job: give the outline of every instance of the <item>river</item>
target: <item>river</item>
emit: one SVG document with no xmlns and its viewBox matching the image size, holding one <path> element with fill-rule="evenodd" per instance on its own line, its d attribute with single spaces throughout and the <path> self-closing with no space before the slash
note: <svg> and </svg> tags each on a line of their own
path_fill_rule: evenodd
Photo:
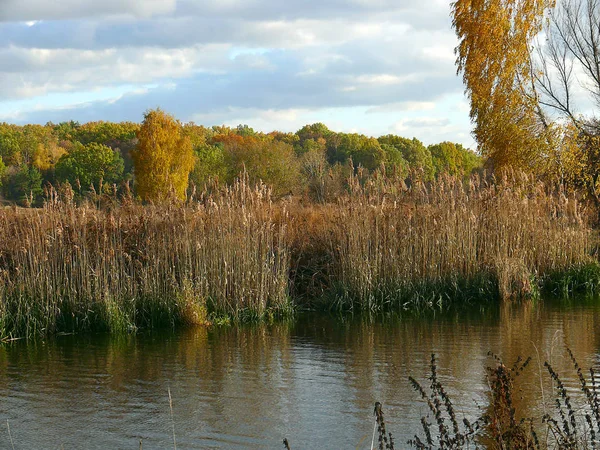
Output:
<svg viewBox="0 0 600 450">
<path fill-rule="evenodd" d="M 370 448 L 373 430 L 373 402 L 382 401 L 388 428 L 394 435 L 398 448 L 406 448 L 405 442 L 420 430 L 419 418 L 427 409 L 407 380 L 410 374 L 427 385 L 431 352 L 437 355 L 440 378 L 454 401 L 459 417 L 475 418 L 484 411 L 487 403 L 485 367 L 494 363 L 487 354 L 492 350 L 510 364 L 520 355 L 534 358 L 520 379 L 515 402 L 530 415 L 538 417 L 543 413 L 540 398 L 552 399 L 552 388 L 541 364 L 549 359 L 572 391 L 576 392 L 575 372 L 563 349 L 568 344 L 583 367 L 597 366 L 600 343 L 600 300 L 563 302 L 548 302 L 431 317 L 401 319 L 355 320 L 304 316 L 295 322 L 252 326 L 203 328 L 125 336 L 93 335 L 59 336 L 43 341 L 17 342 L 0 347 L 0 448 L 31 449 L 139 449 L 141 439 L 144 449 L 174 448 L 173 435 L 179 449 L 246 448 L 283 448 L 282 439 L 287 436 L 292 449 L 335 449 Z"/>
</svg>

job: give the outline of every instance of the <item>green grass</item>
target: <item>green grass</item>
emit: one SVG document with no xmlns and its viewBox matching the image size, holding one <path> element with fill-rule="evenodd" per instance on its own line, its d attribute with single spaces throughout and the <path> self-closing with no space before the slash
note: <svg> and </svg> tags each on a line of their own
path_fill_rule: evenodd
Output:
<svg viewBox="0 0 600 450">
<path fill-rule="evenodd" d="M 562 297 L 569 297 L 576 294 L 585 294 L 592 295 L 600 292 L 600 265 L 597 261 L 584 264 L 576 265 L 565 270 L 551 272 L 542 278 L 542 285 L 544 292 Z"/>
</svg>

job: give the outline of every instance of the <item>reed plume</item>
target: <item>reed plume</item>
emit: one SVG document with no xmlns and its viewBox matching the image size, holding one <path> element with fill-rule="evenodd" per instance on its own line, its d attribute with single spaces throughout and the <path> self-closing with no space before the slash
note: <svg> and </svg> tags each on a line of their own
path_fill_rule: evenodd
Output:
<svg viewBox="0 0 600 450">
<path fill-rule="evenodd" d="M 101 208 L 88 204 L 81 206 L 59 201 L 50 202 L 42 209 L 0 209 L 0 338 L 42 335 L 58 331 L 112 330 L 123 331 L 182 323 L 194 324 L 206 321 L 207 313 L 243 319 L 287 312 L 290 306 L 287 288 L 289 269 L 289 254 L 285 239 L 286 227 L 283 222 L 275 223 L 269 188 L 262 185 L 252 187 L 243 177 L 230 188 L 183 207 L 178 205 L 157 206 L 128 203 L 112 208 Z"/>
</svg>

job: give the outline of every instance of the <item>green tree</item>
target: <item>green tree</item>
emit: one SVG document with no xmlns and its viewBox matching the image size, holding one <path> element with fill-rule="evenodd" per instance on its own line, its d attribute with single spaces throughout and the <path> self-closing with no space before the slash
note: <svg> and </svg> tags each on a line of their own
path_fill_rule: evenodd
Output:
<svg viewBox="0 0 600 450">
<path fill-rule="evenodd" d="M 20 163 L 20 131 L 17 126 L 5 123 L 1 123 L 0 126 L 0 154 L 6 165 L 14 165 Z"/>
<path fill-rule="evenodd" d="M 299 142 L 299 138 L 297 134 L 293 133 L 286 133 L 278 131 L 274 131 L 267 134 L 267 136 L 277 141 L 281 141 L 287 144 L 292 146 L 296 146 Z"/>
<path fill-rule="evenodd" d="M 20 148 L 21 161 L 28 164 L 36 167 L 42 171 L 48 169 L 54 165 L 62 153 L 62 151 L 58 146 L 58 141 L 56 136 L 52 127 L 37 125 L 24 125 L 21 130 L 20 140 L 19 144 Z"/>
<path fill-rule="evenodd" d="M 53 128 L 55 133 L 60 141 L 72 141 L 76 135 L 78 129 L 81 125 L 76 121 L 70 121 L 68 122 L 63 122 L 56 124 L 49 123 L 46 125 Z"/>
<path fill-rule="evenodd" d="M 42 176 L 40 171 L 34 167 L 23 164 L 7 171 L 6 182 L 4 187 L 7 197 L 12 200 L 17 201 L 23 204 L 29 205 L 37 203 L 42 193 Z"/>
<path fill-rule="evenodd" d="M 85 189 L 93 186 L 96 191 L 100 191 L 100 184 L 102 183 L 108 186 L 121 180 L 124 168 L 124 162 L 119 152 L 101 144 L 94 143 L 90 143 L 86 145 L 77 144 L 71 151 L 60 158 L 55 168 L 56 178 L 63 182 L 67 181 L 74 185 L 78 182 Z"/>
<path fill-rule="evenodd" d="M 464 175 L 468 176 L 478 169 L 482 168 L 484 160 L 480 155 L 469 149 L 464 147 L 460 144 L 456 144 L 456 147 L 459 153 Z"/>
<path fill-rule="evenodd" d="M 0 187 L 2 186 L 3 178 L 6 172 L 6 167 L 1 156 L 0 157 Z"/>
<path fill-rule="evenodd" d="M 296 132 L 301 145 L 305 140 L 310 139 L 316 141 L 321 138 L 326 140 L 330 135 L 334 134 L 329 128 L 322 123 L 313 123 L 315 124 L 306 125 Z"/>
<path fill-rule="evenodd" d="M 201 189 L 209 180 L 213 180 L 221 182 L 227 180 L 228 172 L 228 168 L 222 144 L 212 145 L 205 144 L 195 148 L 194 151 L 195 160 L 194 167 L 190 175 L 190 182 L 194 184 Z"/>
<path fill-rule="evenodd" d="M 382 145 L 385 144 L 396 148 L 407 162 L 411 170 L 421 172 L 424 180 L 433 180 L 435 173 L 435 169 L 430 151 L 424 146 L 422 142 L 415 138 L 409 139 L 394 135 L 386 135 L 377 139 Z"/>
<path fill-rule="evenodd" d="M 229 172 L 228 181 L 231 181 L 245 169 L 251 181 L 256 182 L 260 180 L 272 187 L 275 195 L 282 195 L 297 189 L 300 173 L 299 162 L 292 147 L 284 142 L 274 140 L 268 137 L 248 136 L 241 136 L 234 134 L 230 134 L 216 137 L 214 141 L 222 143 Z"/>
<path fill-rule="evenodd" d="M 410 169 L 409 164 L 403 156 L 402 152 L 396 147 L 392 145 L 386 144 L 381 144 L 381 147 L 385 155 L 385 160 L 384 162 L 387 174 L 391 174 L 394 173 L 398 176 L 402 178 L 406 178 Z"/>
<path fill-rule="evenodd" d="M 215 133 L 212 129 L 205 127 L 201 125 L 197 125 L 193 122 L 189 122 L 182 125 L 182 131 L 183 135 L 189 137 L 191 142 L 192 148 L 196 151 L 199 147 L 209 145 L 212 138 L 214 137 Z"/>
<path fill-rule="evenodd" d="M 428 148 L 432 156 L 432 160 L 436 175 L 438 175 L 443 173 L 455 176 L 462 172 L 463 168 L 462 165 L 462 158 L 455 144 L 450 142 L 442 142 L 442 143 L 431 145 Z"/>
<path fill-rule="evenodd" d="M 297 155 L 301 156 L 309 152 L 317 151 L 321 152 L 325 152 L 326 148 L 326 142 L 324 138 L 320 138 L 314 139 L 310 138 L 305 140 L 300 144 L 299 139 L 294 145 L 294 149 Z"/>
<path fill-rule="evenodd" d="M 72 139 L 85 145 L 91 143 L 107 144 L 112 141 L 127 141 L 135 138 L 140 126 L 139 124 L 131 122 L 123 122 L 117 123 L 111 122 L 99 121 L 86 123 L 77 127 L 73 128 L 73 134 Z"/>
<path fill-rule="evenodd" d="M 239 135 L 242 136 L 252 136 L 256 135 L 256 133 L 254 129 L 249 126 L 245 124 L 239 124 L 236 128 L 235 132 Z"/>
<path fill-rule="evenodd" d="M 361 166 L 371 171 L 378 169 L 385 159 L 385 154 L 380 144 L 377 139 L 358 134 L 353 134 L 339 133 L 336 137 L 329 142 L 328 151 L 331 163 L 339 162 L 343 163 L 351 158 L 355 166 Z"/>
<path fill-rule="evenodd" d="M 53 126 L 29 125 L 20 126 L 5 124 L 0 124 L 0 156 L 2 156 L 6 164 L 13 166 L 24 164 L 35 167 L 42 171 L 50 170 L 59 158 L 64 152 L 62 148 L 58 145 L 58 139 Z"/>
<path fill-rule="evenodd" d="M 158 109 L 145 112 L 143 124 L 137 134 L 138 144 L 132 155 L 134 166 L 136 191 L 144 201 L 162 202 L 173 196 L 181 200 L 185 199 L 190 173 L 194 165 L 194 157 L 190 139 L 182 133 L 181 124 L 170 115 Z"/>
</svg>

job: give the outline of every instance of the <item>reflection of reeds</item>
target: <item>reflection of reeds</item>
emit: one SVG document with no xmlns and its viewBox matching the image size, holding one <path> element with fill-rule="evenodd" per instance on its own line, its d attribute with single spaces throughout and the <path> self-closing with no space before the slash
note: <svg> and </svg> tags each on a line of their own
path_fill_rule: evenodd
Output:
<svg viewBox="0 0 600 450">
<path fill-rule="evenodd" d="M 408 190 L 403 182 L 376 178 L 365 184 L 351 181 L 351 195 L 341 201 L 335 212 L 332 241 L 334 260 L 333 267 L 337 298 L 341 307 L 358 307 L 372 310 L 388 307 L 417 306 L 448 302 L 455 297 L 531 297 L 537 295 L 537 280 L 546 273 L 559 272 L 589 262 L 591 258 L 590 231 L 585 224 L 577 202 L 531 181 L 525 175 L 513 174 L 509 177 L 490 185 L 476 177 L 467 185 L 457 179 L 443 178 L 429 185 L 416 182 Z"/>
<path fill-rule="evenodd" d="M 0 338 L 8 336 L 30 336 L 65 330 L 109 329 L 119 331 L 177 323 L 200 323 L 206 320 L 206 313 L 224 314 L 238 318 L 249 316 L 261 317 L 271 311 L 280 312 L 289 307 L 287 291 L 289 257 L 285 242 L 285 224 L 275 224 L 268 189 L 260 186 L 253 189 L 243 180 L 221 194 L 189 207 L 166 206 L 162 207 L 128 205 L 107 209 L 56 203 L 41 210 L 0 210 Z"/>
</svg>

